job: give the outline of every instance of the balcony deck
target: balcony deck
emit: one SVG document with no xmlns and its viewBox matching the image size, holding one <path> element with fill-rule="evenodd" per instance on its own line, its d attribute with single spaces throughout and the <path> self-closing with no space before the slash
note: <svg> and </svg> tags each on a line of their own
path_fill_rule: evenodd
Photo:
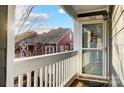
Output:
<svg viewBox="0 0 124 93">
<path fill-rule="evenodd" d="M 109 81 L 107 79 L 103 79 L 101 78 L 100 80 L 100 78 L 86 77 L 78 76 L 73 82 L 70 86 L 71 87 L 109 87 Z"/>
<path fill-rule="evenodd" d="M 104 82 L 105 83 L 101 82 L 97 82 L 86 80 L 80 80 L 76 79 L 70 86 L 71 87 L 108 87 L 109 86 L 108 83 Z"/>
</svg>

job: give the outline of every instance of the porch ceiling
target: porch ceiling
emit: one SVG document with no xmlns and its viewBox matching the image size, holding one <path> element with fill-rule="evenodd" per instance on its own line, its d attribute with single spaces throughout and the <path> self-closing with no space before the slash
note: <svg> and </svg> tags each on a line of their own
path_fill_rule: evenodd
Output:
<svg viewBox="0 0 124 93">
<path fill-rule="evenodd" d="M 107 9 L 107 5 L 72 5 L 72 6 L 76 12 L 77 13 L 84 13 L 94 11 L 104 10 Z"/>
<path fill-rule="evenodd" d="M 83 14 L 93 12 L 100 11 L 107 10 L 109 5 L 62 5 L 62 7 L 69 15 L 75 19 L 76 19 L 78 13 L 79 14 Z"/>
</svg>

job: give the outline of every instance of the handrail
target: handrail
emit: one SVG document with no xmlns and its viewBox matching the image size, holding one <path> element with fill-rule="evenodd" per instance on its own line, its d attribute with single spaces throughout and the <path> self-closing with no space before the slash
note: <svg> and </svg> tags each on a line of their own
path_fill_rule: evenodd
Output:
<svg viewBox="0 0 124 93">
<path fill-rule="evenodd" d="M 65 54 L 70 53 L 74 53 L 74 51 L 77 55 L 77 50 L 75 50 L 71 51 L 61 52 L 50 54 L 41 55 L 28 57 L 19 58 L 15 58 L 15 60 L 13 61 L 18 62 L 22 62 L 23 61 L 32 59 L 37 58 L 45 57 L 57 55 Z"/>
<path fill-rule="evenodd" d="M 36 56 L 30 57 L 18 58 L 13 61 L 15 61 L 14 64 L 14 76 L 23 75 L 21 74 L 27 73 L 34 70 L 41 69 L 39 68 L 54 64 L 64 59 L 66 59 L 77 55 L 78 53 L 78 51 L 66 51 L 68 52 L 63 52 L 51 54 Z"/>
</svg>

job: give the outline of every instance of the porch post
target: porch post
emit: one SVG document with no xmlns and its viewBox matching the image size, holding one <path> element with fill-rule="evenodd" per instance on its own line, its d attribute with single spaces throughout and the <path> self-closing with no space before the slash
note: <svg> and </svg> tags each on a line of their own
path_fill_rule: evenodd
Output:
<svg viewBox="0 0 124 93">
<path fill-rule="evenodd" d="M 77 74 L 81 74 L 82 72 L 82 37 L 81 26 L 79 22 L 74 20 L 74 29 L 73 33 L 74 45 L 74 50 L 78 50 L 77 61 Z"/>
<path fill-rule="evenodd" d="M 7 71 L 6 76 L 7 74 L 6 82 L 6 86 L 9 87 L 15 86 L 14 85 L 14 79 L 13 70 L 14 60 L 15 46 L 15 6 L 10 5 L 9 7 L 8 5 L 8 22 L 7 27 L 8 25 L 7 29 L 8 27 L 7 34 Z"/>
</svg>

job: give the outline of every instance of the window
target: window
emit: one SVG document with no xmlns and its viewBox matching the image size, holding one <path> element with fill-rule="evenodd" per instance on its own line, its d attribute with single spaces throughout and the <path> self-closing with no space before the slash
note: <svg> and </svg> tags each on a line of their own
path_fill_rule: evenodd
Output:
<svg viewBox="0 0 124 93">
<path fill-rule="evenodd" d="M 83 30 L 82 34 L 83 44 L 82 43 L 83 46 L 81 47 L 86 48 L 102 48 L 103 40 L 103 30 L 102 32 L 103 28 L 103 24 L 101 23 L 97 23 L 99 24 L 93 24 L 83 25 Z"/>
<path fill-rule="evenodd" d="M 49 46 L 45 46 L 45 54 L 49 54 Z"/>
<path fill-rule="evenodd" d="M 60 46 L 60 52 L 64 52 L 64 46 Z"/>
<path fill-rule="evenodd" d="M 50 46 L 50 51 L 49 49 L 50 53 L 54 53 L 54 46 Z"/>
<path fill-rule="evenodd" d="M 69 47 L 67 46 L 65 46 L 65 51 L 69 51 Z"/>
<path fill-rule="evenodd" d="M 45 54 L 46 54 L 54 53 L 54 46 L 48 45 L 50 46 L 45 46 Z"/>
<path fill-rule="evenodd" d="M 102 22 L 97 22 L 99 23 L 93 22 L 90 24 L 83 24 L 82 27 L 82 60 L 83 64 L 82 73 L 84 74 L 91 75 L 104 76 L 104 69 L 105 71 L 104 65 L 106 64 L 105 55 L 104 44 L 105 46 L 105 39 L 106 41 L 104 34 L 105 36 L 104 24 L 103 20 Z"/>
</svg>

